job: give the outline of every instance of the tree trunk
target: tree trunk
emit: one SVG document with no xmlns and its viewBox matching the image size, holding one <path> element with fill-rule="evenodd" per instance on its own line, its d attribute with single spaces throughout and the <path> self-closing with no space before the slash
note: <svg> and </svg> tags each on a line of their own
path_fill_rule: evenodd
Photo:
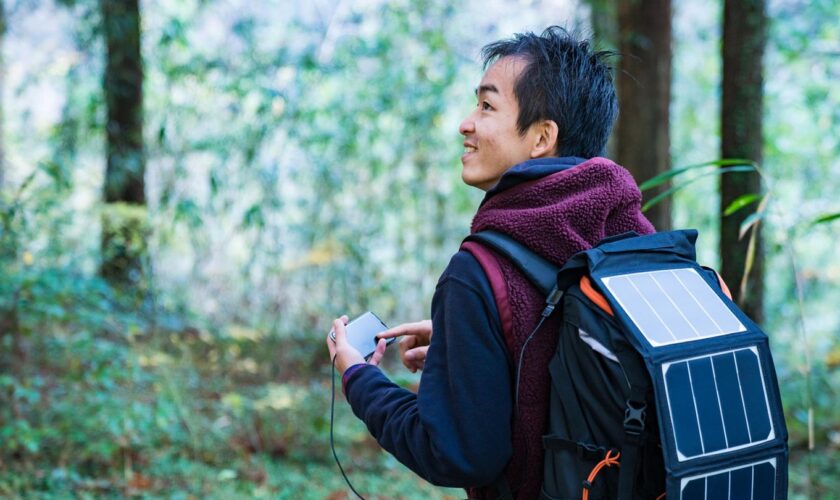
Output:
<svg viewBox="0 0 840 500">
<path fill-rule="evenodd" d="M 140 275 L 142 259 L 144 253 L 145 201 L 144 184 L 145 162 L 143 143 L 143 120 L 142 99 L 143 72 L 140 45 L 141 38 L 139 0 L 100 0 L 103 28 L 107 50 L 103 87 L 107 109 L 106 135 L 107 145 L 107 167 L 104 188 L 105 207 L 102 232 L 102 265 L 100 272 L 109 281 L 126 284 L 136 283 Z"/>
<path fill-rule="evenodd" d="M 745 158 L 760 164 L 762 160 L 763 68 L 762 62 L 767 33 L 765 0 L 724 0 L 721 130 L 721 154 L 723 158 Z M 747 278 L 748 286 L 741 288 L 748 252 L 748 237 L 739 240 L 739 226 L 749 214 L 749 210 L 741 210 L 729 216 L 720 216 L 720 248 L 722 277 L 729 284 L 735 299 L 748 315 L 758 323 L 763 322 L 763 279 L 764 271 L 763 246 L 760 231 L 756 235 L 756 244 L 753 266 Z M 741 195 L 761 192 L 760 176 L 755 172 L 723 173 L 720 182 L 720 202 L 721 212 Z"/>
<path fill-rule="evenodd" d="M 670 159 L 669 117 L 672 49 L 671 0 L 626 0 L 618 3 L 619 50 L 621 58 L 617 80 L 621 109 L 618 120 L 615 140 L 616 160 L 631 172 L 638 184 L 669 169 Z M 669 198 L 652 207 L 646 214 L 658 231 L 671 229 L 671 203 Z M 646 200 L 667 189 L 666 185 L 646 193 Z"/>
<path fill-rule="evenodd" d="M 7 373 L 18 374 L 20 364 L 23 359 L 21 334 L 19 322 L 17 292 L 14 292 L 8 302 L 8 306 L 0 308 L 0 374 Z M 0 0 L 0 192 L 5 188 L 5 154 L 3 100 L 4 79 L 6 67 L 2 55 L 6 29 L 6 17 L 4 4 Z M 14 239 L 7 234 L 0 234 L 0 258 L 7 260 L 16 260 L 16 245 Z"/>
<path fill-rule="evenodd" d="M 6 31 L 6 18 L 4 1 L 0 1 L 0 191 L 5 187 L 5 152 L 4 129 L 4 103 L 2 97 L 4 93 L 5 74 L 6 70 L 2 48 L 3 48 Z"/>
<path fill-rule="evenodd" d="M 7 342 L 12 345 L 16 343 L 14 338 L 18 330 L 18 323 L 16 301 L 10 301 L 9 307 L 0 309 L 0 374 L 4 374 L 12 371 L 11 366 L 14 356 L 11 351 L 5 348 Z M 0 192 L 5 188 L 4 181 L 5 167 L 4 148 L 5 144 L 3 132 L 3 87 L 5 72 L 2 48 L 6 30 L 6 23 L 4 2 L 0 1 Z M 7 247 L 7 234 L 0 234 L 0 258 L 8 258 Z"/>
</svg>

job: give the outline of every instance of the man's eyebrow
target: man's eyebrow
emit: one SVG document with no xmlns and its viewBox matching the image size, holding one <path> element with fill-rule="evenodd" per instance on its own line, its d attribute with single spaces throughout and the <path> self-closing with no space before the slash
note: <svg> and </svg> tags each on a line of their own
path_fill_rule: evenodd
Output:
<svg viewBox="0 0 840 500">
<path fill-rule="evenodd" d="M 489 92 L 493 92 L 498 94 L 499 92 L 496 86 L 492 84 L 484 84 L 486 85 L 482 85 L 475 89 L 475 94 L 478 95 L 482 93 Z"/>
</svg>

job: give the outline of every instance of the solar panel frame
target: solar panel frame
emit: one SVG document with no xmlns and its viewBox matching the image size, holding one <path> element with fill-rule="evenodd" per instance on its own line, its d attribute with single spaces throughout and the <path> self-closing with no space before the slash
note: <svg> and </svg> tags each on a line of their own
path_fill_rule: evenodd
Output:
<svg viewBox="0 0 840 500">
<path fill-rule="evenodd" d="M 598 277 L 603 286 L 650 346 L 656 348 L 749 331 L 747 327 L 724 302 L 721 297 L 698 272 L 694 267 L 678 267 Z M 676 335 L 669 323 L 681 323 L 693 331 L 693 336 Z M 681 303 L 672 296 L 675 292 L 683 292 L 691 301 Z M 698 325 L 697 310 L 702 312 L 705 325 Z M 654 283 L 644 285 L 645 291 L 638 287 L 648 278 Z M 653 307 L 651 294 L 657 299 Z"/>
</svg>

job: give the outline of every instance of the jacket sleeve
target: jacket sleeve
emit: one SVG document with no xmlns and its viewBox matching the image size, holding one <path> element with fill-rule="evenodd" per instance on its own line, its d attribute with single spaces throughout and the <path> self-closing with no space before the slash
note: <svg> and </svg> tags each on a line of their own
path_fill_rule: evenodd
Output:
<svg viewBox="0 0 840 500">
<path fill-rule="evenodd" d="M 433 335 L 417 395 L 395 385 L 375 366 L 366 366 L 355 371 L 347 382 L 347 396 L 354 412 L 363 421 L 382 447 L 413 471 L 433 484 L 455 487 L 483 486 L 494 482 L 503 470 L 511 455 L 511 409 L 512 405 L 510 364 L 492 294 L 479 265 L 470 254 L 458 252 L 438 284 L 432 304 Z"/>
</svg>

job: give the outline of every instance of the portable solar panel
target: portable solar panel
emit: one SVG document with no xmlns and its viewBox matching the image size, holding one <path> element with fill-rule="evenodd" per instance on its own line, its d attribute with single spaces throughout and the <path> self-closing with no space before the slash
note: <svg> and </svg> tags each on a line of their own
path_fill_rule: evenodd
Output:
<svg viewBox="0 0 840 500">
<path fill-rule="evenodd" d="M 665 383 L 666 397 L 676 444 L 677 457 L 681 462 L 694 458 L 715 455 L 762 443 L 773 439 L 774 433 L 766 390 L 756 348 L 750 347 L 662 364 L 662 371 Z"/>
<path fill-rule="evenodd" d="M 647 341 L 654 347 L 745 331 L 745 327 L 693 268 L 679 268 L 630 274 L 603 278 L 604 284 L 638 328 Z"/>
<path fill-rule="evenodd" d="M 745 465 L 687 477 L 682 479 L 680 483 L 679 498 L 686 500 L 730 500 L 769 499 L 776 498 L 775 488 L 777 483 L 778 461 L 775 457 L 765 460 Z"/>
<path fill-rule="evenodd" d="M 698 499 L 754 499 L 787 498 L 787 436 L 774 369 L 766 335 L 725 296 L 711 273 L 698 265 L 694 259 L 695 231 L 673 231 L 612 242 L 586 252 L 588 272 L 600 286 L 615 312 L 615 317 L 630 334 L 630 340 L 643 358 L 653 382 L 667 473 L 667 498 Z M 632 261 L 633 252 L 647 249 L 645 259 Z"/>
</svg>

